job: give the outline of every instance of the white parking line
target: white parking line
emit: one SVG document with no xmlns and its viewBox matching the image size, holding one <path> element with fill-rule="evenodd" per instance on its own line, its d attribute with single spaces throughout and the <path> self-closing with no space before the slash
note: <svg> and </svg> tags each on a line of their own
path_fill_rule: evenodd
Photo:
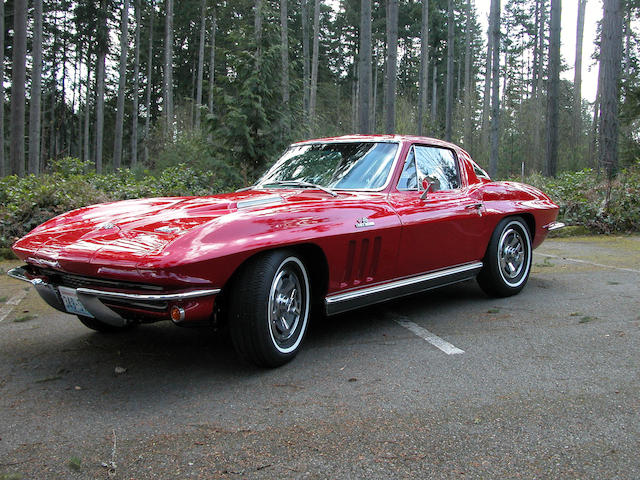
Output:
<svg viewBox="0 0 640 480">
<path fill-rule="evenodd" d="M 398 316 L 394 316 L 393 320 L 400 325 L 439 349 L 449 355 L 462 354 L 465 352 L 422 327 L 410 321 L 403 317 Z"/>
<path fill-rule="evenodd" d="M 551 254 L 547 254 L 536 252 L 535 251 L 535 255 L 538 255 L 551 258 L 560 259 L 572 262 L 578 263 L 587 264 L 599 267 L 612 269 L 630 272 L 635 273 L 640 273 L 640 270 L 622 267 L 619 267 L 608 265 L 598 263 L 582 260 L 565 257 Z"/>
<path fill-rule="evenodd" d="M 14 307 L 18 305 L 26 296 L 28 294 L 28 290 L 21 290 L 10 298 L 0 310 L 0 322 L 3 322 L 12 311 Z"/>
</svg>

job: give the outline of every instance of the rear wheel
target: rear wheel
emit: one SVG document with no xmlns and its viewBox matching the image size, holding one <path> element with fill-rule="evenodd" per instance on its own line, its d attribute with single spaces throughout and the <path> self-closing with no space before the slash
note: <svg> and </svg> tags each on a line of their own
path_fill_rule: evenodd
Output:
<svg viewBox="0 0 640 480">
<path fill-rule="evenodd" d="M 259 366 L 268 367 L 277 367 L 293 359 L 298 352 L 307 329 L 310 309 L 310 282 L 305 264 L 294 252 L 286 250 L 278 250 L 259 255 L 246 264 L 238 274 L 229 290 L 229 329 L 234 347 L 242 358 Z"/>
<path fill-rule="evenodd" d="M 117 333 L 131 330 L 134 326 L 134 324 L 129 324 L 122 326 L 115 326 L 104 322 L 94 318 L 78 315 L 77 316 L 82 324 L 91 329 L 103 333 Z"/>
<path fill-rule="evenodd" d="M 483 291 L 491 296 L 502 297 L 510 296 L 518 293 L 524 288 L 529 276 L 532 258 L 531 241 L 529 230 L 525 221 L 520 217 L 510 217 L 502 220 L 497 226 L 492 235 L 484 260 L 484 266 L 477 278 L 479 284 Z"/>
</svg>

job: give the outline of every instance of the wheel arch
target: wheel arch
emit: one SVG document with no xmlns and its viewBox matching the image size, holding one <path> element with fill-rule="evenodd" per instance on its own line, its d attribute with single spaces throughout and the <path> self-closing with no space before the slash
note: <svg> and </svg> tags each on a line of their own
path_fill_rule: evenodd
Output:
<svg viewBox="0 0 640 480">
<path fill-rule="evenodd" d="M 312 243 L 300 243 L 302 244 L 284 245 L 275 246 L 271 248 L 255 252 L 242 261 L 234 271 L 222 288 L 220 300 L 224 299 L 227 288 L 232 288 L 233 283 L 243 269 L 258 256 L 267 254 L 269 252 L 280 250 L 290 250 L 296 253 L 300 258 L 306 267 L 311 285 L 312 295 L 312 299 L 314 302 L 322 302 L 327 292 L 329 281 L 329 267 L 327 257 L 324 251 L 319 245 Z"/>
<path fill-rule="evenodd" d="M 524 212 L 520 213 L 514 213 L 511 217 L 519 216 L 523 218 L 526 224 L 529 229 L 529 233 L 531 238 L 532 245 L 534 240 L 536 229 L 536 224 L 534 215 L 528 212 Z"/>
</svg>

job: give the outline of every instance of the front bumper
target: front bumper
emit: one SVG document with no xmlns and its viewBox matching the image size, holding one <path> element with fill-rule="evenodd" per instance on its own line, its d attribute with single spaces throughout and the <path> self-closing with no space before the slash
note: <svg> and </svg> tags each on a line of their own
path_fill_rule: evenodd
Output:
<svg viewBox="0 0 640 480">
<path fill-rule="evenodd" d="M 113 326 L 122 326 L 136 321 L 141 318 L 150 321 L 169 319 L 169 311 L 171 306 L 178 305 L 187 313 L 184 318 L 201 320 L 211 315 L 213 311 L 213 302 L 220 289 L 214 288 L 191 290 L 167 293 L 134 293 L 112 290 L 105 290 L 78 286 L 74 289 L 79 300 L 89 313 L 99 320 Z M 60 295 L 59 286 L 47 280 L 46 276 L 39 276 L 31 274 L 26 267 L 18 267 L 6 272 L 10 277 L 31 283 L 43 299 L 52 307 L 63 312 L 68 313 Z"/>
</svg>

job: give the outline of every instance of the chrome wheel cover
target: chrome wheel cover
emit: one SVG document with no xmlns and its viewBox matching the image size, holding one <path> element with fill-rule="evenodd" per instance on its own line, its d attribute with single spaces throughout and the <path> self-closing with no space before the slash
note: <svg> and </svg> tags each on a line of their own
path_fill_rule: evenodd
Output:
<svg viewBox="0 0 640 480">
<path fill-rule="evenodd" d="M 305 330 L 308 317 L 309 297 L 309 284 L 305 268 L 301 261 L 295 257 L 288 257 L 282 262 L 277 270 L 272 282 L 269 295 L 268 310 L 269 333 L 276 349 L 282 353 L 289 353 L 295 350 L 302 339 Z"/>
<path fill-rule="evenodd" d="M 506 284 L 512 287 L 517 287 L 527 278 L 526 274 L 529 268 L 531 251 L 529 238 L 524 227 L 518 222 L 512 222 L 506 226 L 501 235 L 498 244 L 498 254 L 497 256 L 499 272 Z"/>
</svg>

